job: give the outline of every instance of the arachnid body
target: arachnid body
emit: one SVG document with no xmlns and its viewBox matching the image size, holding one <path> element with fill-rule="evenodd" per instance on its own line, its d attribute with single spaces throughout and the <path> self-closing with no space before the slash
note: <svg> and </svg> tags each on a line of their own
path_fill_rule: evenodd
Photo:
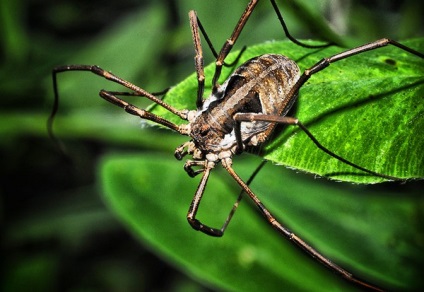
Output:
<svg viewBox="0 0 424 292">
<path fill-rule="evenodd" d="M 318 261 L 351 282 L 364 288 L 376 290 L 380 289 L 357 278 L 347 271 L 332 262 L 280 223 L 267 209 L 249 187 L 232 168 L 233 156 L 241 153 L 247 148 L 260 146 L 268 140 L 276 124 L 296 125 L 324 152 L 346 164 L 365 173 L 391 180 L 398 180 L 398 178 L 373 171 L 355 163 L 334 153 L 321 144 L 313 135 L 298 119 L 286 116 L 295 101 L 302 86 L 315 74 L 323 70 L 331 64 L 358 54 L 390 45 L 423 59 L 423 54 L 390 39 L 383 39 L 324 58 L 302 73 L 296 63 L 283 55 L 272 52 L 252 58 L 241 65 L 220 85 L 219 80 L 223 66 L 230 66 L 225 60 L 259 0 L 251 0 L 242 15 L 231 36 L 225 43 L 219 53 L 215 52 L 194 10 L 189 13 L 191 27 L 196 55 L 195 60 L 198 88 L 195 110 L 177 109 L 161 99 L 139 87 L 97 66 L 85 65 L 71 65 L 58 67 L 53 70 L 53 78 L 55 93 L 55 105 L 50 121 L 50 126 L 57 109 L 58 101 L 57 74 L 66 71 L 89 71 L 130 89 L 130 93 L 125 93 L 103 90 L 99 91 L 101 97 L 131 114 L 164 126 L 191 138 L 187 142 L 176 148 L 175 157 L 180 160 L 187 155 L 192 156 L 191 160 L 187 160 L 184 166 L 185 171 L 192 177 L 201 174 L 201 179 L 187 214 L 188 221 L 193 228 L 213 236 L 222 236 L 241 198 L 237 200 L 229 216 L 221 228 L 210 227 L 197 219 L 196 216 L 210 173 L 220 163 L 255 204 L 273 227 L 280 233 Z M 122 99 L 120 95 L 144 96 L 186 122 L 185 124 L 178 125 L 146 110 L 137 107 Z M 205 36 L 216 58 L 216 67 L 212 82 L 212 94 L 204 100 L 204 85 L 205 81 L 202 48 L 200 42 L 200 31 Z M 281 15 L 274 1 L 271 1 L 281 24 L 290 38 Z M 297 44 L 307 47 L 324 47 L 306 45 L 294 40 Z"/>
</svg>

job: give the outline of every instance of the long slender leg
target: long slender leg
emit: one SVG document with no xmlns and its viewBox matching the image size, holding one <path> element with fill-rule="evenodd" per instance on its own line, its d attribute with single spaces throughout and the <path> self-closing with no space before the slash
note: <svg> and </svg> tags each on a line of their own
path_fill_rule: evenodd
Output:
<svg viewBox="0 0 424 292">
<path fill-rule="evenodd" d="M 143 119 L 146 119 L 162 125 L 167 127 L 180 133 L 184 135 L 188 135 L 188 132 L 184 130 L 184 127 L 179 126 L 145 110 L 137 107 L 117 97 L 109 91 L 101 90 L 99 94 L 101 97 L 115 105 L 116 105 L 122 108 L 127 112 L 133 115 L 138 116 Z"/>
<path fill-rule="evenodd" d="M 211 51 L 215 58 L 218 58 L 218 54 L 215 49 L 202 24 L 199 18 L 197 18 L 197 24 L 208 45 Z M 246 49 L 248 47 L 244 46 L 243 46 L 235 60 L 230 63 L 228 63 L 224 62 L 223 66 L 227 67 L 231 67 L 235 65 L 239 60 L 241 56 Z"/>
<path fill-rule="evenodd" d="M 289 96 L 295 96 L 298 91 L 306 82 L 312 75 L 324 69 L 330 65 L 330 64 L 352 56 L 358 54 L 377 49 L 388 45 L 392 45 L 412 54 L 418 56 L 416 57 L 424 58 L 424 54 L 408 47 L 400 43 L 390 39 L 384 38 L 346 51 L 345 51 L 327 58 L 322 59 L 313 66 L 304 72 L 301 76 L 296 84 L 294 85 L 289 94 Z"/>
<path fill-rule="evenodd" d="M 383 291 L 383 290 L 356 278 L 349 272 L 334 263 L 320 253 L 280 223 L 265 206 L 233 169 L 231 165 L 232 163 L 231 158 L 222 159 L 222 165 L 256 205 L 262 214 L 272 226 L 275 229 L 282 235 L 299 247 L 308 254 L 322 264 L 334 272 L 340 275 L 347 280 L 362 287 L 376 291 Z"/>
<path fill-rule="evenodd" d="M 207 226 L 202 223 L 195 218 L 200 202 L 201 198 L 203 195 L 211 167 L 209 167 L 207 175 L 205 174 L 207 162 L 205 161 L 196 161 L 188 160 L 184 166 L 185 171 L 190 175 L 188 176 L 194 177 L 199 174 L 203 173 L 202 179 L 199 185 L 189 210 L 187 218 L 191 226 L 195 229 L 210 235 L 219 237 L 223 235 L 236 210 L 238 207 L 244 193 L 244 189 L 242 189 L 223 225 L 221 229 L 213 228 Z M 265 159 L 255 170 L 252 174 L 247 182 L 248 186 L 267 162 Z M 192 169 L 193 166 L 200 166 L 203 168 L 196 170 Z"/>
<path fill-rule="evenodd" d="M 273 116 L 260 114 L 244 113 L 239 113 L 234 116 L 236 123 L 235 128 L 235 132 L 237 136 L 237 141 L 241 141 L 241 137 L 240 126 L 241 122 L 246 121 L 252 122 L 253 121 L 262 121 L 283 124 L 291 125 L 295 125 L 299 126 L 301 130 L 305 132 L 309 137 L 316 145 L 320 149 L 329 155 L 337 159 L 342 162 L 360 170 L 375 176 L 382 177 L 391 180 L 399 181 L 403 179 L 383 174 L 367 169 L 356 164 L 334 153 L 320 143 L 306 127 L 297 119 L 292 117 L 282 116 Z"/>
<path fill-rule="evenodd" d="M 225 42 L 216 60 L 216 68 L 215 73 L 212 80 L 213 92 L 219 87 L 218 80 L 220 76 L 225 57 L 228 55 L 239 36 L 248 19 L 253 11 L 259 0 L 251 0 L 240 18 L 232 34 L 229 39 Z"/>
<path fill-rule="evenodd" d="M 239 205 L 239 204 L 242 199 L 245 192 L 246 191 L 242 188 L 230 212 L 221 229 L 222 233 L 224 233 L 232 218 Z M 249 178 L 246 183 L 249 186 L 256 176 L 264 166 L 267 162 L 267 160 L 263 160 L 254 171 Z"/>
<path fill-rule="evenodd" d="M 186 119 L 186 111 L 181 111 L 173 107 L 141 88 L 97 66 L 93 65 L 68 65 L 55 68 L 52 73 L 55 95 L 55 100 L 59 99 L 58 98 L 57 78 L 57 74 L 62 72 L 69 71 L 89 71 L 106 79 L 121 85 L 147 98 L 183 119 Z"/>
<path fill-rule="evenodd" d="M 276 13 L 282 27 L 285 33 L 286 37 L 292 41 L 294 43 L 300 46 L 307 48 L 322 48 L 327 47 L 333 45 L 335 45 L 335 43 L 328 43 L 321 45 L 310 45 L 299 41 L 290 34 L 286 24 L 278 7 L 275 1 L 276 0 L 270 0 L 273 7 Z"/>
<path fill-rule="evenodd" d="M 189 13 L 190 26 L 192 33 L 192 37 L 195 50 L 195 66 L 197 77 L 198 83 L 198 87 L 196 103 L 197 109 L 200 109 L 202 106 L 204 101 L 203 97 L 204 89 L 204 83 L 205 79 L 204 70 L 203 53 L 199 31 L 199 28 L 202 33 L 207 43 L 213 54 L 217 59 L 218 55 L 214 48 L 212 43 L 209 38 L 206 32 L 197 16 L 195 11 L 191 10 Z M 244 51 L 245 51 L 246 47 L 243 47 L 237 57 L 232 63 L 228 64 L 224 62 L 223 65 L 226 66 L 232 66 L 237 63 Z"/>
<path fill-rule="evenodd" d="M 107 91 L 110 93 L 114 95 L 123 96 L 144 96 L 140 93 L 134 92 L 130 92 L 124 91 L 126 92 L 120 91 Z M 156 97 L 158 96 L 162 96 L 166 94 L 169 90 L 171 88 L 167 88 L 163 90 L 158 92 L 152 92 L 151 94 Z"/>
<path fill-rule="evenodd" d="M 202 197 L 210 174 L 211 169 L 214 167 L 214 163 L 209 163 L 205 161 L 203 163 L 205 164 L 201 181 L 199 184 L 194 197 L 190 205 L 187 215 L 187 219 L 190 225 L 196 230 L 200 231 L 204 233 L 213 236 L 220 237 L 224 234 L 221 229 L 212 228 L 204 224 L 197 219 L 196 220 L 196 216 L 200 203 Z"/>
<path fill-rule="evenodd" d="M 205 77 L 204 72 L 203 55 L 200 37 L 198 27 L 199 29 L 196 13 L 195 11 L 190 11 L 189 14 L 190 24 L 195 51 L 195 66 L 197 77 L 198 83 L 198 87 L 196 103 L 197 109 L 201 108 L 203 104 L 204 83 Z"/>
<path fill-rule="evenodd" d="M 68 71 L 88 71 L 105 78 L 106 79 L 119 84 L 129 89 L 134 91 L 134 93 L 116 93 L 118 94 L 143 96 L 147 98 L 183 119 L 187 120 L 187 110 L 181 110 L 176 109 L 150 93 L 135 85 L 97 66 L 91 65 L 68 65 L 57 67 L 53 69 L 52 76 L 54 92 L 54 102 L 51 113 L 48 120 L 47 125 L 49 136 L 58 144 L 61 149 L 63 148 L 58 140 L 53 133 L 53 125 L 54 119 L 59 107 L 59 96 L 57 80 L 57 74 Z M 129 108 L 138 109 L 135 111 L 129 113 L 131 113 L 156 122 L 175 130 L 181 132 L 176 125 L 168 122 L 161 118 L 142 110 L 143 113 L 139 112 L 142 111 L 131 105 Z M 101 96 L 111 102 L 122 107 L 130 105 L 112 94 L 113 92 L 102 91 Z"/>
</svg>

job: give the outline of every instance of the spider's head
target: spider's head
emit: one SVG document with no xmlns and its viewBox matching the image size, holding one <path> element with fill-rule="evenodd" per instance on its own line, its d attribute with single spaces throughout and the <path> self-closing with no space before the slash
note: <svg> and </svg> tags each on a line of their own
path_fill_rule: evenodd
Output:
<svg viewBox="0 0 424 292">
<path fill-rule="evenodd" d="M 223 127 L 214 120 L 209 118 L 211 117 L 204 113 L 204 114 L 198 116 L 198 117 L 191 125 L 189 134 L 192 138 L 194 143 L 199 150 L 206 154 L 218 154 L 223 151 L 231 149 L 236 143 L 235 137 L 232 133 L 233 131 L 233 127 Z M 226 132 L 229 130 L 229 133 Z"/>
</svg>

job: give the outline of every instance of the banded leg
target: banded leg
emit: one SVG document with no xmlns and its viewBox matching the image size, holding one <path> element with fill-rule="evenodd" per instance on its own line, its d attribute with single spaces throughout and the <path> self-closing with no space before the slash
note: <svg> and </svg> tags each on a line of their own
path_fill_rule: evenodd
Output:
<svg viewBox="0 0 424 292">
<path fill-rule="evenodd" d="M 212 81 L 212 85 L 213 87 L 212 92 L 214 92 L 219 88 L 218 80 L 221 74 L 223 64 L 226 57 L 231 50 L 234 44 L 237 40 L 242 30 L 250 16 L 257 4 L 259 0 L 251 0 L 240 18 L 232 34 L 229 39 L 227 39 L 220 51 L 217 58 L 215 63 L 216 67 L 214 75 Z"/>
<path fill-rule="evenodd" d="M 114 95 L 121 96 L 143 96 L 142 94 L 135 92 L 130 92 L 124 91 L 126 92 L 118 91 L 110 91 L 108 92 Z M 151 94 L 156 97 L 160 96 L 164 96 L 169 90 L 171 88 L 167 88 L 163 90 L 158 92 L 152 92 Z"/>
<path fill-rule="evenodd" d="M 231 165 L 231 159 L 227 158 L 227 159 L 222 160 L 222 165 L 250 198 L 258 208 L 262 214 L 272 226 L 275 229 L 282 235 L 326 267 L 340 275 L 348 281 L 353 283 L 363 288 L 375 291 L 383 291 L 382 289 L 358 279 L 349 272 L 337 265 L 320 253 L 288 229 L 278 221 L 259 199 L 242 179 L 238 175 L 233 169 Z"/>
<path fill-rule="evenodd" d="M 198 86 L 197 93 L 196 106 L 198 110 L 202 107 L 203 103 L 204 83 L 205 77 L 204 72 L 203 53 L 200 38 L 198 20 L 197 16 L 195 11 L 190 11 L 189 14 L 190 24 L 195 51 L 195 67 L 197 76 Z"/>
<path fill-rule="evenodd" d="M 141 88 L 99 67 L 94 65 L 67 65 L 54 68 L 52 74 L 54 90 L 55 100 L 56 103 L 58 99 L 57 74 L 59 73 L 69 71 L 88 71 L 100 76 L 106 79 L 121 85 L 135 92 L 141 96 L 143 96 L 149 99 L 159 105 L 163 107 L 172 113 L 186 120 L 186 111 L 181 111 L 175 108 Z"/>
<path fill-rule="evenodd" d="M 209 38 L 206 32 L 197 16 L 195 11 L 190 11 L 189 14 L 190 25 L 192 33 L 192 37 L 195 51 L 195 68 L 197 76 L 198 83 L 198 87 L 196 104 L 198 111 L 202 106 L 204 101 L 203 97 L 204 89 L 204 79 L 205 81 L 204 69 L 203 54 L 200 37 L 199 28 L 205 39 L 215 58 L 218 58 L 218 55 L 215 50 L 212 43 Z M 246 47 L 244 46 L 236 58 L 232 63 L 228 64 L 223 61 L 223 65 L 228 67 L 232 66 L 237 63 L 244 51 L 245 51 Z"/>
<path fill-rule="evenodd" d="M 197 25 L 205 39 L 211 51 L 215 58 L 218 58 L 218 54 L 215 49 L 204 28 L 199 18 L 197 18 Z M 235 65 L 236 65 L 244 51 L 245 51 L 247 47 L 245 46 L 243 46 L 235 60 L 230 63 L 225 62 L 224 61 L 223 66 L 227 67 L 231 67 Z"/>
<path fill-rule="evenodd" d="M 187 110 L 181 111 L 171 106 L 155 96 L 139 87 L 95 65 L 67 65 L 54 68 L 52 75 L 54 94 L 54 101 L 51 114 L 50 115 L 47 122 L 48 133 L 51 138 L 63 149 L 58 140 L 53 133 L 53 123 L 59 107 L 59 96 L 57 80 L 57 74 L 68 71 L 88 71 L 111 81 L 119 84 L 133 91 L 133 93 L 117 92 L 116 93 L 112 92 L 103 91 L 99 94 L 107 100 L 114 104 L 122 107 L 129 106 L 128 109 L 134 109 L 130 113 L 140 116 L 141 118 L 145 118 L 159 123 L 165 126 L 180 132 L 179 127 L 159 117 L 145 111 L 139 109 L 117 97 L 114 95 L 123 95 L 127 96 L 131 95 L 138 96 L 142 96 L 147 98 L 183 119 L 187 121 Z"/>
<path fill-rule="evenodd" d="M 140 117 L 140 118 L 149 120 L 162 125 L 178 132 L 184 135 L 188 135 L 188 132 L 185 131 L 183 127 L 177 125 L 167 120 L 145 110 L 137 107 L 129 103 L 118 97 L 111 92 L 105 90 L 101 90 L 99 94 L 100 96 L 109 102 L 122 108 L 128 113 Z"/>
</svg>

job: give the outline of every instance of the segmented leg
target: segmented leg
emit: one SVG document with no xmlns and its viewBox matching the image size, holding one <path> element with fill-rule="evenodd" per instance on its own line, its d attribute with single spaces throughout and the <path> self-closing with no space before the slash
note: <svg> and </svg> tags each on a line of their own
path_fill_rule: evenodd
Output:
<svg viewBox="0 0 424 292">
<path fill-rule="evenodd" d="M 162 125 L 178 132 L 184 135 L 188 135 L 188 132 L 184 131 L 184 127 L 175 124 L 169 121 L 147 111 L 139 108 L 119 98 L 110 92 L 109 91 L 101 90 L 99 94 L 100 96 L 109 102 L 122 108 L 128 113 L 140 117 L 140 118 L 149 120 Z"/>
<path fill-rule="evenodd" d="M 205 78 L 204 71 L 203 54 L 200 37 L 199 28 L 205 39 L 215 58 L 218 58 L 218 54 L 216 52 L 212 43 L 209 38 L 198 17 L 197 16 L 195 11 L 190 11 L 189 13 L 190 25 L 192 33 L 192 37 L 195 51 L 195 68 L 197 76 L 198 83 L 198 87 L 196 103 L 197 109 L 200 109 L 202 106 L 204 101 L 203 97 L 204 89 L 204 82 Z M 223 65 L 228 67 L 232 66 L 237 63 L 244 51 L 245 51 L 246 47 L 244 46 L 236 58 L 232 63 L 228 64 L 223 61 Z"/>
<path fill-rule="evenodd" d="M 207 167 L 207 161 L 192 161 L 190 160 L 185 163 L 184 168 L 189 175 L 189 176 L 193 177 L 203 172 L 203 176 L 189 209 L 188 213 L 187 218 L 191 226 L 195 229 L 210 235 L 218 237 L 222 236 L 224 233 L 236 210 L 237 209 L 245 191 L 246 190 L 242 189 L 233 206 L 223 225 L 220 229 L 210 227 L 204 224 L 195 218 L 197 211 L 199 207 L 201 198 L 202 198 L 209 174 L 209 168 L 208 173 L 205 177 L 205 171 Z M 255 170 L 250 177 L 246 184 L 249 185 L 260 171 L 267 161 L 265 159 Z M 202 168 L 197 170 L 193 170 L 191 166 L 201 166 Z"/>
<path fill-rule="evenodd" d="M 400 43 L 390 39 L 384 38 L 346 51 L 345 51 L 327 58 L 322 59 L 313 66 L 304 72 L 301 76 L 298 81 L 293 87 L 289 94 L 291 96 L 296 94 L 299 90 L 306 82 L 312 75 L 324 69 L 330 65 L 330 64 L 352 56 L 358 54 L 377 49 L 388 45 L 392 45 L 421 58 L 424 58 L 424 54 L 410 48 Z"/>
<path fill-rule="evenodd" d="M 155 103 L 163 107 L 172 113 L 178 116 L 183 119 L 187 119 L 186 115 L 187 111 L 181 111 L 173 107 L 150 93 L 128 81 L 125 80 L 97 66 L 93 65 L 67 65 L 63 66 L 57 67 L 52 71 L 52 74 L 55 98 L 55 104 L 58 99 L 57 76 L 58 73 L 69 71 L 88 71 L 100 76 L 106 79 L 121 85 L 137 93 L 137 95 L 143 96 L 149 99 Z"/>
<path fill-rule="evenodd" d="M 124 108 L 128 112 L 134 115 L 156 122 L 174 130 L 175 130 L 184 135 L 188 134 L 184 129 L 168 121 L 146 111 L 138 108 L 124 101 L 115 95 L 123 95 L 127 96 L 131 95 L 138 96 L 142 96 L 147 98 L 183 119 L 187 121 L 187 116 L 188 110 L 179 110 L 171 106 L 155 96 L 141 88 L 95 65 L 66 65 L 53 68 L 52 75 L 54 94 L 54 101 L 52 111 L 48 119 L 47 125 L 48 133 L 52 140 L 55 141 L 64 154 L 66 152 L 60 142 L 55 136 L 53 132 L 53 125 L 54 119 L 59 107 L 59 97 L 57 81 L 57 75 L 60 73 L 70 71 L 88 71 L 125 87 L 133 91 L 133 92 L 110 92 L 102 90 L 99 95 L 114 104 Z"/>
<path fill-rule="evenodd" d="M 224 233 L 234 214 L 238 207 L 241 200 L 242 200 L 244 193 L 245 195 L 245 190 L 242 188 L 230 212 L 221 229 L 222 233 Z M 249 186 L 256 176 L 265 165 L 267 162 L 267 160 L 263 160 L 254 171 L 246 182 L 246 185 Z"/>
<path fill-rule="evenodd" d="M 224 44 L 216 60 L 216 69 L 212 81 L 213 90 L 211 91 L 215 92 L 219 86 L 218 81 L 219 77 L 221 73 L 223 64 L 226 57 L 228 55 L 239 36 L 248 19 L 253 11 L 259 0 L 251 0 L 240 18 L 232 34 L 228 40 Z"/>
<path fill-rule="evenodd" d="M 202 232 L 209 235 L 217 237 L 221 237 L 223 235 L 223 231 L 220 229 L 212 228 L 204 224 L 197 219 L 196 220 L 196 215 L 203 195 L 205 190 L 206 185 L 210 174 L 211 169 L 214 167 L 214 163 L 210 163 L 204 162 L 205 166 L 203 170 L 203 175 L 201 180 L 199 184 L 194 197 L 190 205 L 187 215 L 187 219 L 189 223 L 194 229 Z"/>
<path fill-rule="evenodd" d="M 238 175 L 233 169 L 231 165 L 232 162 L 230 158 L 222 160 L 222 165 L 239 185 L 259 209 L 262 214 L 272 226 L 275 229 L 286 238 L 292 242 L 325 266 L 349 281 L 371 290 L 378 291 L 384 291 L 355 277 L 350 273 L 331 261 L 305 242 L 279 222 L 265 206 L 242 179 Z"/>
<path fill-rule="evenodd" d="M 204 83 L 205 77 L 204 73 L 203 54 L 202 49 L 199 32 L 199 28 L 197 16 L 195 11 L 190 11 L 189 14 L 190 24 L 195 51 L 195 67 L 197 76 L 198 86 L 196 103 L 197 109 L 201 108 L 203 104 Z"/>
</svg>

